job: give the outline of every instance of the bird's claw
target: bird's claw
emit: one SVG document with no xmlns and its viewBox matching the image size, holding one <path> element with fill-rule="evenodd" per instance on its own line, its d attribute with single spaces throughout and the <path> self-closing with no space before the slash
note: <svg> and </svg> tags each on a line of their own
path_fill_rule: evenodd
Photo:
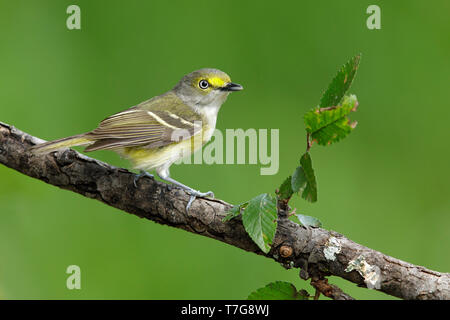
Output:
<svg viewBox="0 0 450 320">
<path fill-rule="evenodd" d="M 186 212 L 188 212 L 194 200 L 198 197 L 210 197 L 214 198 L 214 193 L 211 191 L 210 191 L 203 193 L 198 191 L 193 190 L 187 192 L 190 194 L 190 198 L 186 207 Z"/>
<path fill-rule="evenodd" d="M 139 174 L 135 175 L 133 182 L 134 185 L 137 189 L 137 182 L 141 177 L 145 176 L 149 177 L 153 179 L 154 177 L 153 175 L 148 173 L 149 172 L 143 171 L 142 170 Z"/>
</svg>

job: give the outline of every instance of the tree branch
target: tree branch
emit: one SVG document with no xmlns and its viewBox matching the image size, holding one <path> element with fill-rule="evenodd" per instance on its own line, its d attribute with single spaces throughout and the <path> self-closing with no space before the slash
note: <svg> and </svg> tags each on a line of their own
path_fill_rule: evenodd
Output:
<svg viewBox="0 0 450 320">
<path fill-rule="evenodd" d="M 280 210 L 277 232 L 270 252 L 266 255 L 256 246 L 246 233 L 239 217 L 227 222 L 221 222 L 232 205 L 220 200 L 196 199 L 187 214 L 185 208 L 190 196 L 182 190 L 147 177 L 139 179 L 137 189 L 133 183 L 135 174 L 88 157 L 70 149 L 41 156 L 32 155 L 28 150 L 29 147 L 43 141 L 18 130 L 11 126 L 0 122 L 0 163 L 31 177 L 103 202 L 108 205 L 153 221 L 219 240 L 247 251 L 268 257 L 288 268 L 301 268 L 300 277 L 304 279 L 311 278 L 316 287 L 329 293 L 332 298 L 334 292 L 342 298 L 346 297 L 335 288 L 326 288 L 327 283 L 320 280 L 329 275 L 341 277 L 360 286 L 372 288 L 403 299 L 450 299 L 450 274 L 437 272 L 396 259 L 356 243 L 335 232 L 319 228 L 306 228 L 288 220 L 286 212 Z"/>
</svg>

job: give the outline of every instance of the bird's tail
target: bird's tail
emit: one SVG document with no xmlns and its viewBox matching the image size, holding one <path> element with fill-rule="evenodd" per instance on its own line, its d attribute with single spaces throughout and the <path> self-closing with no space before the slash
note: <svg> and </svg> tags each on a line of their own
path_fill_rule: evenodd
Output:
<svg viewBox="0 0 450 320">
<path fill-rule="evenodd" d="M 43 154 L 58 150 L 58 149 L 67 148 L 75 146 L 81 146 L 88 145 L 94 142 L 90 139 L 84 137 L 84 133 L 79 135 L 76 135 L 64 138 L 51 141 L 36 145 L 30 148 L 31 151 L 36 154 Z"/>
</svg>

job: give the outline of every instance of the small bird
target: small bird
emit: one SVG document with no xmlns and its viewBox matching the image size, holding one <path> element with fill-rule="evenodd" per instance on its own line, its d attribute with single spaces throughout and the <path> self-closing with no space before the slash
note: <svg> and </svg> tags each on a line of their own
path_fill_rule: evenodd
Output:
<svg viewBox="0 0 450 320">
<path fill-rule="evenodd" d="M 86 146 L 84 151 L 111 150 L 130 160 L 134 169 L 138 169 L 140 173 L 135 177 L 134 184 L 143 176 L 154 177 L 146 171 L 154 170 L 159 177 L 186 190 L 191 196 L 186 208 L 187 211 L 196 197 L 215 196 L 211 191 L 203 193 L 193 189 L 171 178 L 169 171 L 170 166 L 179 159 L 196 151 L 209 141 L 215 129 L 218 113 L 221 106 L 225 101 L 230 92 L 243 90 L 242 86 L 232 82 L 229 76 L 225 72 L 210 68 L 204 68 L 190 73 L 183 77 L 172 90 L 143 102 L 124 111 L 115 114 L 103 120 L 96 129 L 89 132 L 39 144 L 32 147 L 32 152 L 36 154 L 43 154 L 74 146 Z"/>
</svg>

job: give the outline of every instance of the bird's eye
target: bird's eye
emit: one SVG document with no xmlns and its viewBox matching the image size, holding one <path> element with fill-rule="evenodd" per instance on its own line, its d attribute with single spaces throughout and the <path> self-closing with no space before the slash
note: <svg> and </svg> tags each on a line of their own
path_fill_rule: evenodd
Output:
<svg viewBox="0 0 450 320">
<path fill-rule="evenodd" d="M 199 87 L 202 89 L 206 89 L 210 86 L 209 85 L 208 81 L 203 79 L 204 80 L 200 80 L 199 83 Z"/>
</svg>

